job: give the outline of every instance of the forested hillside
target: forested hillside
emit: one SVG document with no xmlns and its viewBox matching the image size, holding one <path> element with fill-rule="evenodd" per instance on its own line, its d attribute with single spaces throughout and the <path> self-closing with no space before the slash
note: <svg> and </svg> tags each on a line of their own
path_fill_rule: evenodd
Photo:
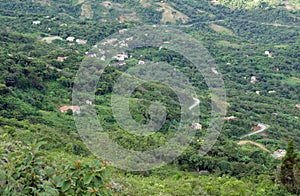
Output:
<svg viewBox="0 0 300 196">
<path fill-rule="evenodd" d="M 0 178 L 0 195 L 7 195 L 267 195 L 291 195 L 300 193 L 300 161 L 299 157 L 300 133 L 300 4 L 294 0 L 284 1 L 271 0 L 251 1 L 226 0 L 212 1 L 178 0 L 159 1 L 151 0 L 115 0 L 111 1 L 81 0 L 14 0 L 8 1 L 0 0 L 0 138 L 1 167 Z M 74 116 L 81 116 L 79 109 L 72 105 L 72 91 L 77 72 L 85 59 L 94 57 L 93 46 L 109 36 L 144 24 L 155 25 L 168 25 L 190 35 L 203 44 L 213 58 L 216 64 L 212 71 L 217 74 L 221 74 L 225 85 L 227 97 L 226 104 L 227 112 L 224 118 L 224 125 L 214 146 L 202 157 L 198 153 L 211 122 L 211 95 L 203 75 L 183 56 L 170 50 L 151 47 L 144 47 L 131 51 L 126 51 L 127 57 L 122 60 L 111 61 L 118 66 L 110 66 L 105 69 L 96 87 L 95 98 L 91 104 L 95 106 L 99 120 L 106 134 L 118 144 L 127 149 L 141 151 L 157 148 L 167 143 L 174 135 L 180 124 L 180 105 L 175 93 L 168 86 L 152 82 L 144 83 L 133 92 L 130 98 L 130 112 L 134 120 L 144 125 L 151 119 L 149 107 L 153 101 L 163 103 L 167 113 L 165 123 L 159 131 L 148 136 L 136 135 L 118 125 L 111 107 L 114 82 L 128 69 L 148 61 L 168 63 L 186 75 L 196 90 L 200 109 L 199 122 L 193 122 L 202 127 L 196 129 L 196 134 L 189 146 L 176 160 L 156 170 L 135 172 L 121 170 L 90 152 L 80 136 L 75 125 Z M 279 160 L 273 152 L 280 150 L 286 152 L 285 158 Z"/>
</svg>

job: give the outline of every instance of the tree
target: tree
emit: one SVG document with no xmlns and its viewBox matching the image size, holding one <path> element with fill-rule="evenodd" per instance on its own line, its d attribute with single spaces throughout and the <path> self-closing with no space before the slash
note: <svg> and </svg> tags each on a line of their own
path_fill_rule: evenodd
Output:
<svg viewBox="0 0 300 196">
<path fill-rule="evenodd" d="M 292 140 L 288 143 L 287 152 L 285 156 L 282 160 L 280 175 L 280 179 L 282 184 L 286 185 L 286 186 L 288 190 L 289 191 L 296 194 L 296 193 L 300 193 L 299 185 L 297 183 L 299 177 L 300 176 L 296 174 L 299 174 L 299 158 L 298 158 L 296 153 L 294 150 L 294 141 Z"/>
</svg>

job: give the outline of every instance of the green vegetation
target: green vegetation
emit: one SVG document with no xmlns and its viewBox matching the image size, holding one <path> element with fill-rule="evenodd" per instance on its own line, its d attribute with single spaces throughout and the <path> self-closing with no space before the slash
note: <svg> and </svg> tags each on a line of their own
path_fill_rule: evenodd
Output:
<svg viewBox="0 0 300 196">
<path fill-rule="evenodd" d="M 24 145 L 20 142 L 16 142 L 16 144 L 11 144 L 7 146 L 5 150 L 7 152 L 2 154 L 3 165 L 1 165 L 1 170 L 0 177 L 1 181 L 0 192 L 1 195 L 111 195 L 109 192 L 109 185 L 105 175 L 106 165 L 103 165 L 96 162 L 94 164 L 84 163 L 78 160 L 76 164 L 68 165 L 54 165 L 54 162 L 49 162 L 43 153 L 39 148 L 47 142 L 42 142 Z"/>
<path fill-rule="evenodd" d="M 280 171 L 280 179 L 283 184 L 287 186 L 287 189 L 291 192 L 296 194 L 300 194 L 300 186 L 299 181 L 300 183 L 300 160 L 297 153 L 294 150 L 294 144 L 292 139 L 288 144 L 287 150 L 287 154 L 286 155 L 283 159 Z"/>
<path fill-rule="evenodd" d="M 300 103 L 300 66 L 299 55 L 300 43 L 299 39 L 300 13 L 297 9 L 288 9 L 276 1 L 253 1 L 241 4 L 242 1 L 230 1 L 229 7 L 213 4 L 209 1 L 175 0 L 167 1 L 160 5 L 160 1 L 116 0 L 109 2 L 92 0 L 88 1 L 68 1 L 64 0 L 50 1 L 8 1 L 0 0 L 0 148 L 1 154 L 0 169 L 0 195 L 184 195 L 290 195 L 299 193 L 299 177 L 300 109 L 294 106 Z M 135 120 L 143 125 L 150 121 L 150 103 L 158 101 L 166 107 L 166 120 L 164 126 L 157 132 L 149 136 L 135 135 L 133 131 L 123 130 L 117 123 L 111 108 L 111 97 L 114 81 L 129 68 L 137 65 L 139 60 L 169 63 L 187 76 L 193 85 L 200 101 L 200 122 L 202 129 L 197 130 L 196 135 L 189 146 L 180 157 L 163 167 L 152 171 L 142 172 L 134 172 L 122 171 L 112 167 L 92 155 L 82 141 L 76 129 L 71 109 L 64 113 L 59 111 L 59 107 L 72 105 L 72 92 L 73 82 L 81 62 L 96 43 L 119 30 L 145 24 L 160 24 L 161 21 L 187 33 L 203 43 L 215 60 L 216 66 L 224 80 L 227 92 L 228 115 L 236 119 L 226 121 L 216 143 L 204 157 L 198 153 L 210 122 L 210 93 L 202 75 L 189 61 L 179 54 L 168 50 L 155 48 L 140 48 L 133 51 L 127 51 L 129 57 L 123 66 L 112 66 L 105 69 L 97 85 L 94 104 L 101 124 L 109 137 L 124 148 L 141 151 L 154 149 L 165 144 L 174 134 L 180 123 L 180 107 L 178 99 L 172 89 L 165 85 L 152 82 L 142 84 L 132 93 L 130 101 L 130 113 Z M 252 131 L 259 122 L 270 126 L 264 133 L 251 136 L 246 139 L 263 145 L 269 152 L 251 144 L 238 145 L 240 136 Z M 287 142 L 294 138 L 294 144 L 289 143 L 286 157 L 281 161 L 274 158 L 269 154 L 279 149 L 286 149 Z M 83 4 L 91 6 L 92 16 L 82 12 Z M 166 16 L 161 5 L 173 11 L 168 16 L 170 20 L 164 21 Z M 88 40 L 86 44 L 77 44 L 76 39 Z M 295 6 L 299 6 L 296 1 L 286 1 Z M 75 37 L 74 42 L 67 41 L 67 37 Z M 252 76 L 256 76 L 257 82 L 250 82 Z M 275 168 L 281 168 L 281 173 L 274 173 Z M 184 21 L 178 16 L 187 16 Z M 168 156 L 163 153 L 156 156 Z M 219 0 L 225 5 L 226 1 Z M 39 24 L 32 23 L 39 20 Z"/>
</svg>

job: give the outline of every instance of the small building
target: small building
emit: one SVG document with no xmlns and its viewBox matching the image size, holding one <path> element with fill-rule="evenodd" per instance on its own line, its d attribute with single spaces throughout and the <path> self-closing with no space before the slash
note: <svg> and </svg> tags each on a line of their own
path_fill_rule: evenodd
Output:
<svg viewBox="0 0 300 196">
<path fill-rule="evenodd" d="M 216 68 L 217 67 L 212 67 L 211 69 L 214 74 L 219 74 Z"/>
<path fill-rule="evenodd" d="M 281 160 L 286 154 L 286 150 L 284 149 L 279 149 L 275 151 L 274 151 L 272 155 L 273 158 Z"/>
<path fill-rule="evenodd" d="M 76 37 L 69 36 L 71 37 L 67 37 L 66 40 L 70 42 L 74 42 L 75 38 Z"/>
<path fill-rule="evenodd" d="M 41 23 L 41 21 L 33 21 L 32 23 L 35 25 L 40 25 Z"/>
<path fill-rule="evenodd" d="M 116 19 L 120 22 L 118 23 L 122 23 L 126 21 L 126 18 L 122 16 L 121 16 L 118 18 Z"/>
<path fill-rule="evenodd" d="M 119 33 L 124 33 L 128 31 L 128 29 L 121 29 L 120 28 Z"/>
<path fill-rule="evenodd" d="M 139 60 L 138 63 L 140 65 L 144 65 L 145 63 L 145 61 L 141 60 Z"/>
<path fill-rule="evenodd" d="M 119 45 L 122 47 L 128 47 L 128 43 L 127 43 L 123 40 L 119 42 Z"/>
<path fill-rule="evenodd" d="M 125 52 L 121 54 L 118 54 L 115 56 L 113 58 L 119 61 L 126 61 L 124 60 L 128 58 L 128 54 Z"/>
<path fill-rule="evenodd" d="M 102 55 L 100 59 L 103 61 L 107 60 L 106 59 L 106 55 Z"/>
<path fill-rule="evenodd" d="M 300 103 L 298 104 L 295 105 L 296 108 L 300 108 Z"/>
<path fill-rule="evenodd" d="M 272 58 L 274 54 L 273 53 L 269 51 L 265 51 L 265 55 L 266 55 L 270 58 Z"/>
<path fill-rule="evenodd" d="M 92 101 L 88 100 L 86 100 L 86 104 L 88 105 L 92 105 Z"/>
<path fill-rule="evenodd" d="M 253 83 L 257 82 L 257 80 L 256 76 L 252 76 L 251 79 L 251 81 L 249 82 Z"/>
<path fill-rule="evenodd" d="M 93 57 L 93 58 L 97 57 L 97 53 L 95 52 L 85 52 L 85 55 L 88 57 Z"/>
<path fill-rule="evenodd" d="M 76 39 L 76 43 L 81 44 L 86 44 L 87 42 L 87 40 L 80 39 Z"/>
<path fill-rule="evenodd" d="M 199 123 L 194 123 L 196 122 L 192 123 L 191 128 L 195 129 L 196 130 L 201 130 L 202 129 L 202 125 Z"/>
<path fill-rule="evenodd" d="M 238 118 L 234 116 L 230 116 L 228 117 L 224 117 L 224 118 L 226 121 L 235 120 Z"/>
<path fill-rule="evenodd" d="M 64 106 L 59 108 L 60 112 L 65 113 L 69 110 L 71 110 L 73 113 L 80 114 L 80 107 L 78 106 Z"/>
<path fill-rule="evenodd" d="M 57 61 L 62 62 L 63 62 L 69 57 L 57 57 Z"/>
</svg>

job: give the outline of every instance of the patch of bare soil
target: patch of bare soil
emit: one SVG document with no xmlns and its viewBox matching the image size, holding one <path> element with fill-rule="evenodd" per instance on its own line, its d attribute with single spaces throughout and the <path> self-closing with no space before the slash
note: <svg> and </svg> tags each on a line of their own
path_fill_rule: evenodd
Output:
<svg viewBox="0 0 300 196">
<path fill-rule="evenodd" d="M 223 26 L 218 25 L 214 24 L 210 24 L 209 27 L 215 31 L 218 32 L 224 32 L 230 35 L 234 35 L 234 33 L 229 29 Z"/>
<path fill-rule="evenodd" d="M 47 0 L 32 0 L 32 2 L 36 2 L 41 4 L 44 5 L 50 6 L 51 5 L 49 1 Z"/>
<path fill-rule="evenodd" d="M 151 6 L 151 3 L 147 0 L 140 0 L 140 3 L 143 7 L 147 7 Z"/>
<path fill-rule="evenodd" d="M 168 22 L 172 23 L 176 23 L 176 21 L 182 21 L 184 23 L 188 21 L 189 19 L 189 17 L 181 12 L 180 12 L 172 7 L 168 4 L 163 2 L 157 2 L 156 4 L 162 7 L 157 9 L 158 11 L 162 11 L 163 13 L 161 21 L 162 23 L 166 23 Z"/>
<path fill-rule="evenodd" d="M 285 7 L 286 9 L 295 11 L 300 10 L 300 4 L 298 3 L 297 5 L 294 1 L 294 3 L 288 0 L 287 0 L 283 2 L 285 5 Z"/>
<path fill-rule="evenodd" d="M 238 145 L 245 145 L 249 143 L 256 146 L 265 151 L 270 152 L 265 146 L 259 143 L 254 142 L 249 140 L 245 140 L 238 142 Z"/>
<path fill-rule="evenodd" d="M 90 4 L 82 4 L 81 9 L 82 10 L 81 15 L 80 17 L 90 19 L 94 18 L 93 17 L 94 13 Z"/>
</svg>

